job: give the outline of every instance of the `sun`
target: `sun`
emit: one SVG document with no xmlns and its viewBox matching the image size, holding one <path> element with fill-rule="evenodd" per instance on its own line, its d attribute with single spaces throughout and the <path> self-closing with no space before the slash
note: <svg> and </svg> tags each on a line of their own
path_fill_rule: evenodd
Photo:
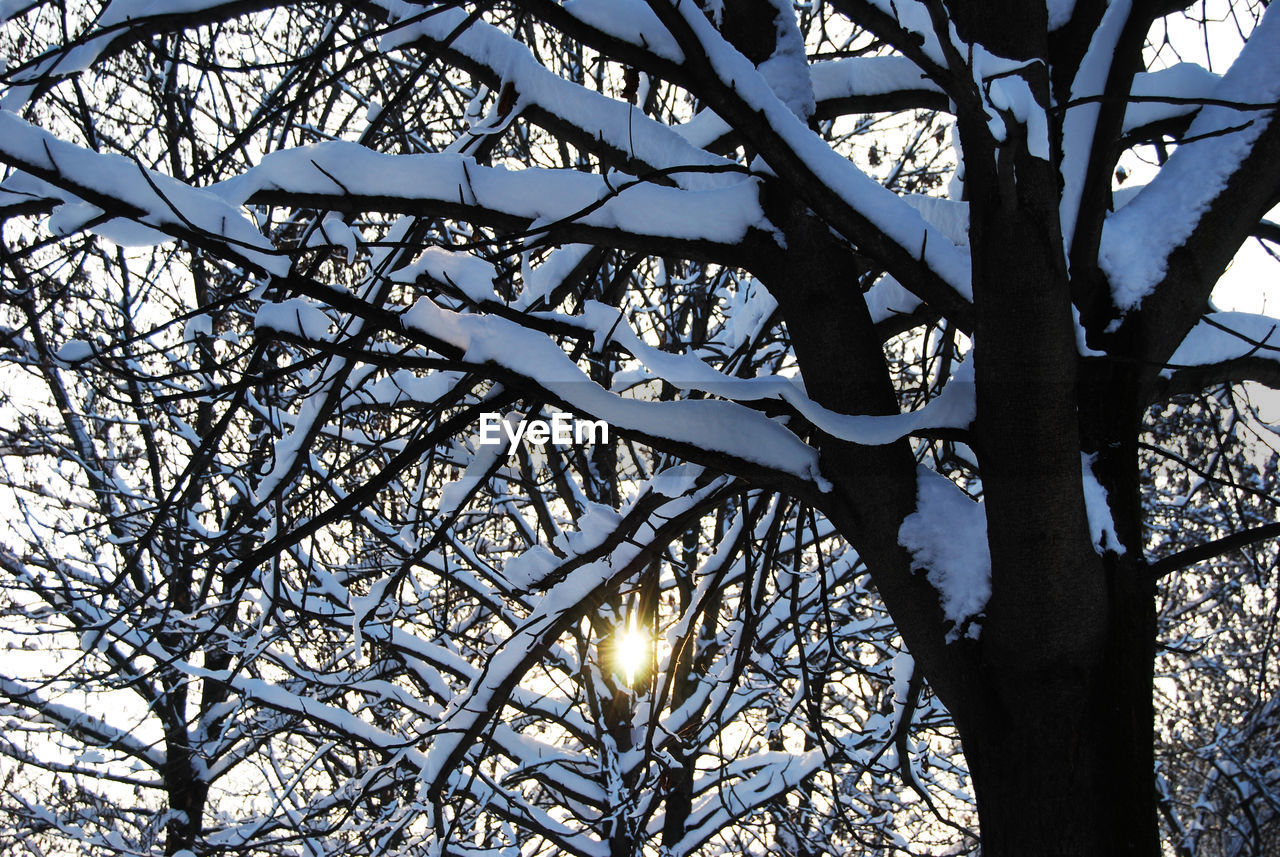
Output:
<svg viewBox="0 0 1280 857">
<path fill-rule="evenodd" d="M 645 670 L 651 658 L 651 641 L 648 634 L 637 627 L 635 614 L 633 612 L 628 618 L 626 627 L 615 634 L 613 655 L 616 667 L 622 672 L 628 686 L 632 685 L 635 676 Z"/>
</svg>

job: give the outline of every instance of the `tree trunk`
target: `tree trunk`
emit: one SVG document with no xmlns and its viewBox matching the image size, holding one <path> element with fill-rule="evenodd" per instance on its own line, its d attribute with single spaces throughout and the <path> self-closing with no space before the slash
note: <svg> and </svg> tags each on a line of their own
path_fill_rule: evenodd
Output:
<svg viewBox="0 0 1280 857">
<path fill-rule="evenodd" d="M 183 814 L 170 820 L 166 828 L 165 853 L 168 857 L 184 850 L 197 853 L 196 846 L 203 829 L 203 815 L 209 789 L 208 785 L 190 774 L 190 764 L 185 764 L 185 772 L 166 771 L 170 809 Z"/>
<path fill-rule="evenodd" d="M 1135 563 L 1108 570 L 1110 600 L 1106 643 L 1102 660 L 1078 680 L 1058 669 L 1005 674 L 987 689 L 979 720 L 962 728 L 962 740 L 976 790 L 984 857 L 1139 855 L 1154 857 L 1160 854 L 1154 772 L 1152 687 L 1155 613 L 1150 583 Z"/>
<path fill-rule="evenodd" d="M 974 350 L 977 414 L 971 439 L 980 463 L 991 560 L 991 594 L 977 651 L 979 682 L 960 689 L 954 710 L 974 782 L 984 857 L 1159 855 L 1154 776 L 1152 689 L 1155 629 L 1154 597 L 1142 555 L 1133 448 L 1142 406 L 1126 373 L 1098 380 L 1079 350 L 1060 223 L 1060 177 L 1056 165 L 1029 153 L 1024 130 L 1014 125 L 1003 142 L 989 138 L 985 115 L 962 113 L 958 119 L 966 155 L 975 314 Z M 1107 490 L 1112 519 L 1126 552 L 1100 555 L 1093 544 L 1091 514 L 1083 485 L 1086 466 Z M 1021 74 L 1040 104 L 1049 104 L 1045 66 L 1032 63 Z M 971 23 L 998 44 L 1012 44 L 1001 22 L 978 17 Z M 1044 57 L 1044 46 L 1028 41 L 1016 56 Z M 1092 466 L 1097 457 L 1106 459 L 1102 474 Z"/>
</svg>

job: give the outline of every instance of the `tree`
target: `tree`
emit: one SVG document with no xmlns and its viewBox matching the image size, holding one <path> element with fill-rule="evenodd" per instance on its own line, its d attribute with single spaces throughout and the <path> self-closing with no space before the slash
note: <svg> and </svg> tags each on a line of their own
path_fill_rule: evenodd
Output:
<svg viewBox="0 0 1280 857">
<path fill-rule="evenodd" d="M 1216 817 L 1254 830 L 1210 837 L 1224 852 L 1274 836 L 1273 761 L 1260 749 L 1275 729 L 1266 658 L 1194 683 L 1220 699 L 1252 674 L 1250 726 L 1185 758 L 1157 723 L 1152 690 L 1163 633 L 1199 628 L 1240 586 L 1201 599 L 1195 563 L 1212 562 L 1207 580 L 1242 580 L 1235 552 L 1273 539 L 1272 464 L 1249 468 L 1236 445 L 1249 420 L 1226 421 L 1221 391 L 1198 406 L 1179 398 L 1244 380 L 1278 384 L 1272 319 L 1214 310 L 1211 293 L 1242 244 L 1278 234 L 1265 217 L 1280 192 L 1280 13 L 1242 2 L 1228 8 L 1243 44 L 1224 75 L 1161 55 L 1190 5 L 1154 2 L 1002 3 L 736 0 L 302 3 L 114 0 L 105 4 L 8 3 L 0 126 L 7 365 L 6 485 L 19 514 L 6 531 L 7 633 L 37 649 L 1 687 L 12 721 L 5 809 L 22 839 L 117 853 L 657 853 L 975 850 L 988 854 L 1149 854 L 1194 848 L 1185 788 L 1236 789 Z M 1259 503 L 1197 489 L 1175 507 L 1168 493 L 1194 472 L 1227 480 Z M 594 423 L 571 443 L 535 442 L 569 418 Z M 1144 187 L 1119 186 L 1142 155 L 1154 160 Z"/>
</svg>

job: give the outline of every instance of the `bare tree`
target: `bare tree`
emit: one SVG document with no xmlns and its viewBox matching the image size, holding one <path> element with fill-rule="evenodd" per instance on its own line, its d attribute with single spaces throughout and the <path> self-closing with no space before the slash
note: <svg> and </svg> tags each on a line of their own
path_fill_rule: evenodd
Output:
<svg viewBox="0 0 1280 857">
<path fill-rule="evenodd" d="M 1202 581 L 1242 580 L 1236 556 L 1275 537 L 1272 465 L 1246 463 L 1224 383 L 1278 383 L 1274 320 L 1214 310 L 1210 294 L 1242 244 L 1277 232 L 1264 218 L 1280 191 L 1280 14 L 1246 2 L 1227 6 L 1239 51 L 1223 74 L 1163 55 L 1211 29 L 1181 4 L 626 0 L 306 3 L 117 0 L 100 4 L 4 3 L 0 143 L 8 426 L 0 438 L 13 520 L 6 530 L 7 636 L 32 648 L 2 687 L 11 721 L 5 809 L 23 842 L 106 851 L 461 854 L 824 853 L 1151 854 L 1213 848 L 1228 854 L 1274 841 L 1272 665 L 1263 657 L 1161 688 L 1161 698 L 1248 693 L 1236 735 L 1185 753 L 1172 706 L 1157 723 L 1152 682 L 1196 652 L 1173 641 L 1219 617 L 1266 644 L 1266 606 L 1202 596 Z M 1176 486 L 1228 473 L 1232 494 Z M 1145 156 L 1151 180 L 1135 190 L 1117 184 Z"/>
</svg>

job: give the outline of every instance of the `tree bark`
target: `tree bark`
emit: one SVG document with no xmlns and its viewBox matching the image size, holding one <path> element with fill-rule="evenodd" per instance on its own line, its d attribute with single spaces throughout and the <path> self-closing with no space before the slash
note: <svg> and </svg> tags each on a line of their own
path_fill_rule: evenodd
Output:
<svg viewBox="0 0 1280 857">
<path fill-rule="evenodd" d="M 1102 656 L 1081 682 L 1065 681 L 1055 670 L 1029 675 L 1004 675 L 987 690 L 983 716 L 960 729 L 976 792 L 984 857 L 1035 855 L 1156 855 L 1160 854 L 1154 774 L 1152 683 L 1155 613 L 1149 585 L 1136 563 L 1117 564 L 1107 571 L 1109 600 L 1106 644 Z"/>
</svg>

